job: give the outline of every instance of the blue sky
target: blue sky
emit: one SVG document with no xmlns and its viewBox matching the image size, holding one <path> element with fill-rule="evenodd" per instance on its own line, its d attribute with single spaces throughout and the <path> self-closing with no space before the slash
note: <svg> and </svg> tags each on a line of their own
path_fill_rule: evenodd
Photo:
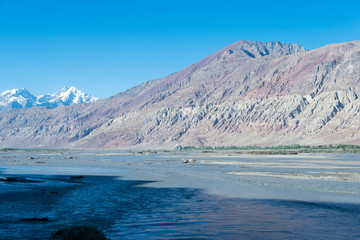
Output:
<svg viewBox="0 0 360 240">
<path fill-rule="evenodd" d="M 64 86 L 74 86 L 96 97 L 104 98 L 125 90 L 143 82 L 165 76 L 180 70 L 193 63 L 234 42 L 241 40 L 270 41 L 280 41 L 288 43 L 298 43 L 311 50 L 328 44 L 356 40 L 360 40 L 360 1 L 318 1 L 314 0 L 292 1 L 218 1 L 174 0 L 170 1 L 104 0 L 0 0 L 0 92 L 8 89 L 25 87 L 35 95 L 56 92 Z"/>
</svg>

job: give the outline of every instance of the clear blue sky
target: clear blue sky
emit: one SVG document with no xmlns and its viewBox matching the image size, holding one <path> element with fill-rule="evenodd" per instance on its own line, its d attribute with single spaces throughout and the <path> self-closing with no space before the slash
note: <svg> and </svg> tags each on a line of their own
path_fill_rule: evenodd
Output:
<svg viewBox="0 0 360 240">
<path fill-rule="evenodd" d="M 309 0 L 297 1 L 230 1 L 226 0 L 216 1 L 176 0 L 167 1 L 111 0 L 0 0 L 0 92 L 8 89 L 25 87 L 35 95 L 56 92 L 64 86 L 74 86 L 97 97 L 104 98 L 125 90 L 140 83 L 176 72 L 226 46 L 239 40 L 278 41 L 289 43 L 298 43 L 309 49 L 317 48 L 328 44 L 356 40 L 360 40 L 360 0 L 324 1 Z"/>
</svg>

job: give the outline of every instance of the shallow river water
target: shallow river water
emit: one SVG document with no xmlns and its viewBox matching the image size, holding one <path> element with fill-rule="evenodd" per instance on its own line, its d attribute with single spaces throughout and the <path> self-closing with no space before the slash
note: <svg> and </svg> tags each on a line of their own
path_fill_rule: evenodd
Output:
<svg viewBox="0 0 360 240">
<path fill-rule="evenodd" d="M 360 239 L 360 154 L 304 154 L 292 156 L 261 156 L 237 154 L 233 152 L 205 153 L 193 152 L 181 153 L 134 154 L 117 152 L 49 151 L 18 151 L 0 153 L 0 219 L 0 239 L 48 239 L 55 230 L 76 225 L 89 225 L 96 226 L 112 239 Z M 45 219 L 49 221 L 23 221 L 27 219 Z M 182 163 L 187 159 L 194 159 L 196 163 Z M 4 181 L 13 176 L 16 181 Z"/>
</svg>

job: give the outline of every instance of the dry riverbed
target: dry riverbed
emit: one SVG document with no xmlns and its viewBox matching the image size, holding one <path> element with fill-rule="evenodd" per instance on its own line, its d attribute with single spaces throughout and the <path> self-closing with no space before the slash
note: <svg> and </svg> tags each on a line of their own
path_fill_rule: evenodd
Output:
<svg viewBox="0 0 360 240">
<path fill-rule="evenodd" d="M 223 151 L 207 153 L 196 152 L 160 152 L 156 153 L 148 152 L 133 153 L 129 152 L 85 151 L 67 151 L 17 151 L 1 152 L 0 157 L 1 178 L 9 174 L 81 175 L 114 176 L 129 180 L 142 180 L 153 181 L 147 186 L 156 187 L 179 187 L 200 188 L 208 192 L 229 197 L 279 199 L 311 201 L 326 201 L 360 203 L 360 154 L 349 154 L 343 153 L 329 154 L 267 155 L 237 154 L 230 151 Z M 8 186 L 5 181 L 0 179 L 0 188 L 5 190 Z"/>
<path fill-rule="evenodd" d="M 339 218 L 326 225 L 329 236 L 339 235 L 353 233 L 349 239 L 356 239 L 358 231 L 356 222 L 360 201 L 360 154 L 334 153 L 283 155 L 267 155 L 239 154 L 229 151 L 224 151 L 204 153 L 195 151 L 189 152 L 156 152 L 84 151 L 24 151 L 1 151 L 0 156 L 0 192 L 2 212 L 0 220 L 0 232 L 7 235 L 9 239 L 20 239 L 43 229 L 45 223 L 48 232 L 36 239 L 41 239 L 52 230 L 76 223 L 94 224 L 106 230 L 106 233 L 114 239 L 130 239 L 149 238 L 166 235 L 168 239 L 193 236 L 196 232 L 206 239 L 215 239 L 226 232 L 230 239 L 236 236 L 253 236 L 248 231 L 257 231 L 258 237 L 253 239 L 261 239 L 265 236 L 270 239 L 288 239 L 305 232 L 299 226 L 308 224 L 312 221 L 321 221 L 312 224 L 323 224 L 321 219 L 313 218 L 312 214 L 323 214 L 324 209 L 331 211 L 323 216 L 339 214 Z M 342 232 L 335 231 L 331 224 L 336 225 L 345 219 L 349 222 L 347 231 Z M 298 239 L 306 239 L 323 236 L 323 232 L 311 231 Z M 203 228 L 202 224 L 213 227 L 213 232 L 200 232 L 195 227 Z M 254 223 L 241 231 L 238 227 L 239 222 L 247 224 L 250 218 Z M 299 211 L 296 226 L 288 225 L 294 218 L 292 211 Z M 279 224 L 289 229 L 279 229 L 271 224 Z M 151 229 L 144 235 L 139 234 L 146 229 Z M 264 229 L 256 229 L 260 225 L 265 225 Z M 23 229 L 23 235 L 19 235 L 19 229 Z M 268 231 L 274 231 L 271 236 Z"/>
</svg>

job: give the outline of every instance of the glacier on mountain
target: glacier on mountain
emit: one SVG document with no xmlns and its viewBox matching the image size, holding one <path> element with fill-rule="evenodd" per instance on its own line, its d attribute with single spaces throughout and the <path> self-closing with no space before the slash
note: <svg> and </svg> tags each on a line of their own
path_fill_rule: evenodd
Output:
<svg viewBox="0 0 360 240">
<path fill-rule="evenodd" d="M 71 87 L 65 87 L 56 93 L 52 94 L 48 94 L 42 95 L 37 97 L 33 95 L 27 90 L 25 88 L 8 90 L 5 91 L 0 94 L 0 111 L 11 109 L 20 108 L 29 108 L 37 106 L 44 106 L 48 107 L 55 108 L 62 105 L 67 106 L 73 104 L 77 104 L 93 102 L 97 100 L 97 98 L 90 96 L 92 95 L 87 94 L 73 86 Z"/>
</svg>

